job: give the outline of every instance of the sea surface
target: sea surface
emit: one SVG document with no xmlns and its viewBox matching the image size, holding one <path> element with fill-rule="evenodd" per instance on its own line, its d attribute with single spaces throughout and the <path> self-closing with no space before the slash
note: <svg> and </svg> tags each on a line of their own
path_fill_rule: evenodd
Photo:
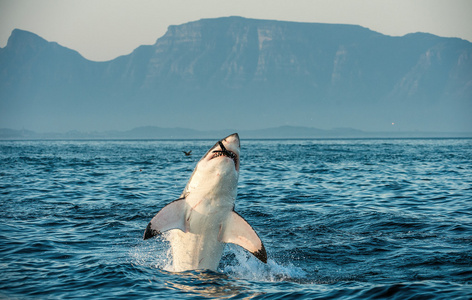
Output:
<svg viewBox="0 0 472 300">
<path fill-rule="evenodd" d="M 468 299 L 472 298 L 472 139 L 370 139 L 348 140 L 246 140 L 241 136 L 241 168 L 236 209 L 255 229 L 263 241 L 269 257 L 266 265 L 236 245 L 227 245 L 217 272 L 197 271 L 174 273 L 170 271 L 171 258 L 165 236 L 143 241 L 143 232 L 150 219 L 166 204 L 179 197 L 198 160 L 217 141 L 213 140 L 73 141 L 0 141 L 0 299 L 15 299 L 284 299 Z M 193 155 L 185 156 L 183 151 L 190 151 Z"/>
</svg>

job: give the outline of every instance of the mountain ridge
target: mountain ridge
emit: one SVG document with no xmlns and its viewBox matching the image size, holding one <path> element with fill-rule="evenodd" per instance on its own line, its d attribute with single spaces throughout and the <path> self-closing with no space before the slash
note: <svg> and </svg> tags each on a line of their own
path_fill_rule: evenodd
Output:
<svg viewBox="0 0 472 300">
<path fill-rule="evenodd" d="M 21 31 L 15 31 L 6 47 L 0 49 L 0 104 L 2 108 L 0 126 L 14 128 L 33 128 L 39 131 L 50 131 L 57 127 L 67 130 L 122 130 L 148 124 L 164 127 L 184 127 L 206 130 L 217 124 L 242 129 L 273 127 L 286 124 L 328 128 L 349 127 L 372 131 L 387 131 L 394 122 L 404 131 L 468 131 L 472 126 L 469 116 L 472 109 L 472 43 L 456 38 L 445 38 L 423 33 L 408 34 L 402 37 L 387 36 L 357 25 L 288 22 L 227 17 L 214 19 L 206 19 L 168 27 L 168 31 L 153 44 L 140 46 L 131 53 L 106 62 L 93 62 L 82 57 L 78 52 Z M 31 48 L 20 40 L 34 41 L 33 36 L 38 38 Z"/>
<path fill-rule="evenodd" d="M 198 130 L 186 128 L 166 128 L 154 126 L 143 126 L 124 131 L 85 132 L 73 131 L 58 133 L 60 132 L 39 133 L 29 130 L 16 130 L 4 128 L 0 128 L 0 140 L 111 140 L 122 139 L 122 140 L 185 139 L 217 139 L 230 134 L 237 132 L 246 139 L 355 139 L 378 138 L 472 138 L 472 132 L 404 132 L 400 131 L 378 132 L 370 132 L 349 128 L 336 128 L 327 130 L 317 128 L 298 126 L 285 126 L 270 128 L 247 130 L 223 129 L 215 130 Z"/>
</svg>

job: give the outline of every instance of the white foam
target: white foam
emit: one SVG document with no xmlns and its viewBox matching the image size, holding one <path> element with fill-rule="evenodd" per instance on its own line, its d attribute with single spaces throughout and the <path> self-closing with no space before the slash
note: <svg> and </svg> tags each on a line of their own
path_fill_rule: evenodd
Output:
<svg viewBox="0 0 472 300">
<path fill-rule="evenodd" d="M 267 264 L 261 262 L 251 254 L 240 247 L 231 244 L 227 244 L 225 250 L 225 256 L 230 259 L 223 259 L 219 267 L 218 271 L 234 278 L 255 281 L 273 282 L 288 281 L 298 281 L 306 277 L 307 273 L 302 269 L 293 265 L 289 262 L 280 263 L 273 259 L 269 258 Z M 130 249 L 129 254 L 132 264 L 137 265 L 155 268 L 170 272 L 174 271 L 172 260 L 172 253 L 170 245 L 166 240 L 166 233 L 160 238 L 147 240 Z"/>
<path fill-rule="evenodd" d="M 134 247 L 130 249 L 129 254 L 130 259 L 132 264 L 142 266 L 146 266 L 163 270 L 168 271 L 172 271 L 172 263 L 171 250 L 168 244 L 166 243 L 164 238 L 159 238 L 155 239 L 151 239 L 146 241 L 140 241 L 140 243 Z"/>
<path fill-rule="evenodd" d="M 230 262 L 220 264 L 220 271 L 233 277 L 254 281 L 278 282 L 281 281 L 296 281 L 305 277 L 307 274 L 304 270 L 291 264 L 286 262 L 282 264 L 274 260 L 269 258 L 267 264 L 262 263 L 256 258 L 244 250 L 237 246 L 228 244 L 225 251 L 236 258 Z"/>
</svg>

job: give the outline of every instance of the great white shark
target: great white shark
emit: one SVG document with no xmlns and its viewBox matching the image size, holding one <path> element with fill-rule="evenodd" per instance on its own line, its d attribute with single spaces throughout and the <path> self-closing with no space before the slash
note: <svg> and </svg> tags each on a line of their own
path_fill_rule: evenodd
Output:
<svg viewBox="0 0 472 300">
<path fill-rule="evenodd" d="M 150 221 L 144 233 L 145 240 L 170 230 L 177 229 L 170 232 L 169 239 L 172 251 L 173 265 L 173 271 L 178 272 L 189 270 L 199 270 L 203 269 L 216 270 L 222 255 L 226 243 L 232 243 L 240 246 L 247 250 L 262 262 L 267 263 L 267 255 L 264 245 L 257 234 L 244 218 L 234 211 L 240 163 L 240 139 L 236 132 L 217 142 L 198 162 L 180 198 L 166 205 Z"/>
</svg>

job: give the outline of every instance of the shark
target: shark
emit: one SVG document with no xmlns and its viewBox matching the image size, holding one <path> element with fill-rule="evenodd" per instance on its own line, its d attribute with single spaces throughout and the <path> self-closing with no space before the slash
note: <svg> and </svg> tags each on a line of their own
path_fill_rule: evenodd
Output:
<svg viewBox="0 0 472 300">
<path fill-rule="evenodd" d="M 174 272 L 181 272 L 191 270 L 209 270 L 216 271 L 227 243 L 235 244 L 247 250 L 262 262 L 267 264 L 267 253 L 264 245 L 258 235 L 248 222 L 234 210 L 236 197 L 240 166 L 240 137 L 235 133 L 220 140 L 200 159 L 195 168 L 180 197 L 162 208 L 151 220 L 146 227 L 143 238 L 148 239 L 162 234 L 169 231 L 167 238 L 170 242 Z"/>
</svg>

